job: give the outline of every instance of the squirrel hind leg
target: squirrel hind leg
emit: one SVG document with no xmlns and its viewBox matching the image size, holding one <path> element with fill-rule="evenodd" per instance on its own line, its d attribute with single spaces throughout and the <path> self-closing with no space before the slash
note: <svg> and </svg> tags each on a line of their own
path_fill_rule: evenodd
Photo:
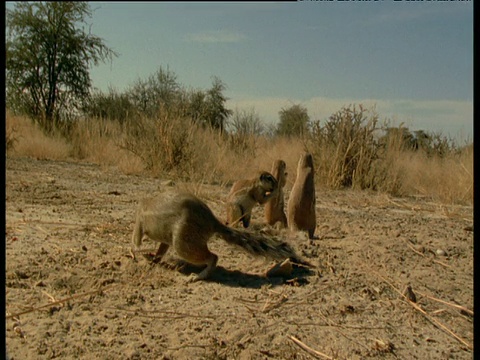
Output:
<svg viewBox="0 0 480 360">
<path fill-rule="evenodd" d="M 187 280 L 187 283 L 189 283 L 207 279 L 209 278 L 215 269 L 218 260 L 218 256 L 212 253 L 210 253 L 211 255 L 208 260 L 208 262 L 206 268 L 202 270 L 199 274 L 191 274 Z"/>
<path fill-rule="evenodd" d="M 153 257 L 153 262 L 157 263 L 161 262 L 161 261 L 163 257 L 167 251 L 169 247 L 169 245 L 161 242 L 157 251 Z"/>
<path fill-rule="evenodd" d="M 216 267 L 218 256 L 209 250 L 207 244 L 210 235 L 203 233 L 204 229 L 197 229 L 191 226 L 192 227 L 184 227 L 178 232 L 173 234 L 173 247 L 178 255 L 187 262 L 194 265 L 208 265 L 199 274 L 189 281 L 194 281 L 203 280 L 209 277 Z"/>
</svg>

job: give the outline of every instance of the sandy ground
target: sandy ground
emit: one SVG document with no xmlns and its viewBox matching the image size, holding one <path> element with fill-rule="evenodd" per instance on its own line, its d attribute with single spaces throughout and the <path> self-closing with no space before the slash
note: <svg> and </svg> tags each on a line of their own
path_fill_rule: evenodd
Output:
<svg viewBox="0 0 480 360">
<path fill-rule="evenodd" d="M 187 283 L 188 274 L 202 270 L 191 266 L 183 266 L 172 250 L 167 253 L 166 264 L 152 264 L 142 257 L 132 258 L 130 248 L 137 199 L 165 191 L 186 188 L 198 193 L 220 219 L 224 218 L 224 201 L 229 188 L 194 184 L 170 184 L 158 179 L 129 176 L 96 165 L 9 158 L 6 163 L 6 342 L 10 359 L 349 359 L 472 359 L 473 352 L 473 207 L 443 206 L 417 198 L 401 199 L 365 192 L 317 190 L 317 240 L 308 240 L 300 233 L 282 232 L 283 236 L 295 246 L 303 257 L 318 267 L 312 270 L 297 269 L 287 278 L 265 278 L 264 273 L 274 263 L 247 254 L 214 237 L 210 248 L 219 255 L 219 267 L 209 281 Z M 256 207 L 253 216 L 254 227 L 262 227 L 264 209 Z M 400 295 L 408 285 L 414 290 L 417 302 L 410 302 Z M 155 248 L 148 241 L 145 246 Z"/>
</svg>

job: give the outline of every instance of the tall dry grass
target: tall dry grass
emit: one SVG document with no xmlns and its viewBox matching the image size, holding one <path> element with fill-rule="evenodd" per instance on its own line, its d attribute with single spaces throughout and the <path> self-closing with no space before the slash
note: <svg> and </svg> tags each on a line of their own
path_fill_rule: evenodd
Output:
<svg viewBox="0 0 480 360">
<path fill-rule="evenodd" d="M 45 159 L 56 160 L 64 160 L 69 156 L 70 147 L 62 137 L 49 137 L 45 135 L 39 127 L 35 125 L 28 119 L 24 117 L 14 116 L 7 112 L 6 119 L 6 147 L 7 155 L 16 154 L 43 160 Z"/>
<path fill-rule="evenodd" d="M 473 145 L 465 148 L 458 152 L 453 153 L 446 157 L 427 157 L 423 154 L 412 154 L 399 158 L 399 170 L 404 174 L 402 184 L 402 194 L 408 195 L 413 194 L 421 195 L 430 198 L 434 201 L 450 204 L 473 204 L 473 187 L 474 183 L 473 174 Z"/>
<path fill-rule="evenodd" d="M 368 188 L 398 196 L 422 195 L 436 201 L 449 204 L 473 204 L 473 145 L 464 148 L 442 157 L 428 156 L 420 151 L 412 151 L 404 149 L 399 138 L 391 138 L 389 145 L 374 153 L 372 149 L 374 132 L 366 119 L 367 127 L 339 123 L 338 131 L 330 133 L 329 137 L 306 139 L 252 135 L 248 141 L 243 140 L 239 148 L 230 136 L 196 125 L 176 114 L 160 114 L 156 119 L 144 118 L 133 118 L 124 123 L 95 119 L 80 120 L 72 127 L 67 138 L 59 136 L 48 137 L 28 119 L 6 113 L 6 134 L 7 156 L 25 156 L 39 159 L 88 161 L 106 166 L 113 166 L 128 174 L 142 174 L 165 178 L 180 178 L 185 181 L 226 185 L 237 179 L 250 177 L 258 170 L 270 170 L 274 160 L 283 159 L 287 165 L 288 178 L 287 187 L 291 188 L 295 179 L 298 159 L 304 151 L 310 151 L 314 156 L 317 186 L 326 188 L 347 186 L 360 189 Z"/>
</svg>

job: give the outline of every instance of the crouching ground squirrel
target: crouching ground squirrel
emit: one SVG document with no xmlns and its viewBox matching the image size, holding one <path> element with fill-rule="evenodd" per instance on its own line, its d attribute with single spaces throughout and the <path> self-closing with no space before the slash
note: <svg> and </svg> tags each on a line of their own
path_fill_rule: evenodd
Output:
<svg viewBox="0 0 480 360">
<path fill-rule="evenodd" d="M 298 163 L 296 179 L 289 197 L 287 208 L 288 214 L 288 225 L 291 230 L 306 230 L 310 239 L 314 239 L 314 233 L 316 226 L 315 203 L 314 169 L 313 162 L 313 158 L 311 154 L 306 153 L 301 156 Z"/>
<path fill-rule="evenodd" d="M 156 242 L 161 242 L 155 257 L 158 262 L 166 252 L 171 245 L 179 256 L 190 263 L 197 265 L 208 265 L 197 276 L 191 277 L 188 281 L 195 281 L 208 278 L 216 267 L 218 256 L 209 251 L 207 244 L 211 237 L 216 234 L 227 242 L 238 246 L 254 255 L 262 256 L 279 261 L 289 258 L 295 261 L 301 262 L 289 244 L 266 236 L 228 227 L 220 222 L 205 203 L 190 193 L 174 193 L 146 199 L 140 202 L 137 212 L 135 225 L 132 238 L 133 243 L 136 247 L 140 247 L 145 236 Z"/>
<path fill-rule="evenodd" d="M 226 208 L 227 208 L 227 216 L 226 225 L 235 226 L 238 222 L 242 221 L 243 226 L 246 228 L 249 226 L 253 207 L 257 204 L 263 205 L 274 195 L 278 188 L 278 183 L 272 174 L 263 171 L 258 173 L 256 177 L 246 180 L 238 180 L 233 184 L 228 196 Z"/>
<path fill-rule="evenodd" d="M 278 190 L 272 194 L 271 198 L 265 205 L 265 209 L 264 213 L 266 222 L 270 225 L 274 225 L 278 223 L 285 228 L 287 227 L 287 218 L 285 214 L 284 207 L 284 196 L 283 189 L 286 184 L 287 175 L 286 168 L 286 163 L 282 160 L 275 160 L 272 166 L 272 174 L 278 182 Z"/>
</svg>

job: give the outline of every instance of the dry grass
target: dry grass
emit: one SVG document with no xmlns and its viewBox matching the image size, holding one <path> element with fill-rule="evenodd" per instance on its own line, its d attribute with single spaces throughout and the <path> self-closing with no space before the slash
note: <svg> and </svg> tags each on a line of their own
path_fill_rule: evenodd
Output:
<svg viewBox="0 0 480 360">
<path fill-rule="evenodd" d="M 81 120 L 71 129 L 68 141 L 63 137 L 48 137 L 28 119 L 12 115 L 7 112 L 6 123 L 7 156 L 25 156 L 40 159 L 63 160 L 82 160 L 106 166 L 115 166 L 127 174 L 142 174 L 167 178 L 176 178 L 200 184 L 208 183 L 227 185 L 236 179 L 250 177 L 259 169 L 270 171 L 274 160 L 282 159 L 287 163 L 288 178 L 287 187 L 291 188 L 295 179 L 298 159 L 306 149 L 314 154 L 317 186 L 335 187 L 347 178 L 347 169 L 354 174 L 349 180 L 354 188 L 373 188 L 379 191 L 399 196 L 411 196 L 420 195 L 442 203 L 473 205 L 473 144 L 460 151 L 452 153 L 442 158 L 402 149 L 395 139 L 385 152 L 374 158 L 371 153 L 366 152 L 365 143 L 369 144 L 371 128 L 364 129 L 357 127 L 349 141 L 337 137 L 337 143 L 282 137 L 271 138 L 253 135 L 245 149 L 245 142 L 237 149 L 230 136 L 194 125 L 174 114 L 166 114 L 155 119 L 135 119 L 135 125 L 94 119 Z"/>
<path fill-rule="evenodd" d="M 48 137 L 36 126 L 28 119 L 21 117 L 13 116 L 7 113 L 6 120 L 6 132 L 7 136 L 6 141 L 8 154 L 17 154 L 43 160 L 47 159 L 52 160 L 66 160 L 70 151 L 70 147 L 63 138 L 58 137 Z"/>
<path fill-rule="evenodd" d="M 411 154 L 407 157 L 399 158 L 399 167 L 404 174 L 403 185 L 403 193 L 428 197 L 435 201 L 451 204 L 457 203 L 462 204 L 473 204 L 473 147 L 464 150 L 458 154 L 452 154 L 445 158 L 434 157 L 428 158 L 420 154 Z"/>
</svg>

